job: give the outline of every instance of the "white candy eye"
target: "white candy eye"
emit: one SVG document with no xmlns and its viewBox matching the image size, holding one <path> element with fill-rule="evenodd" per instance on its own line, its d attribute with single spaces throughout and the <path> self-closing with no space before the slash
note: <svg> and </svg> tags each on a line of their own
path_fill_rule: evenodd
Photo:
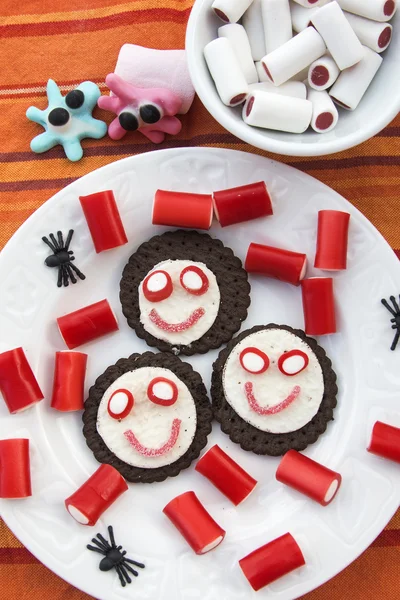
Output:
<svg viewBox="0 0 400 600">
<path fill-rule="evenodd" d="M 180 281 L 183 288 L 190 293 L 194 295 L 202 295 L 208 290 L 209 286 L 209 281 L 207 276 L 199 267 L 192 265 L 194 266 L 189 266 L 183 269 L 180 275 Z"/>
<path fill-rule="evenodd" d="M 158 302 L 166 299 L 172 294 L 173 288 L 172 280 L 170 276 L 166 271 L 158 270 L 147 276 L 143 283 L 143 291 L 145 298 L 151 302 Z"/>
<path fill-rule="evenodd" d="M 253 347 L 248 347 L 241 352 L 239 358 L 241 365 L 243 369 L 250 373 L 255 374 L 259 374 L 263 373 L 268 369 L 270 362 L 268 356 L 262 351 L 257 348 Z"/>
<path fill-rule="evenodd" d="M 134 403 L 134 399 L 132 394 L 129 390 L 123 389 L 117 389 L 111 396 L 109 400 L 107 409 L 110 416 L 115 419 L 120 420 L 126 417 L 131 411 L 133 407 Z"/>
<path fill-rule="evenodd" d="M 164 406 L 169 406 L 175 403 L 178 397 L 178 389 L 176 385 L 172 380 L 162 377 L 157 377 L 152 380 L 148 386 L 147 393 L 149 400 L 156 404 Z"/>
<path fill-rule="evenodd" d="M 279 358 L 278 365 L 280 371 L 284 374 L 288 376 L 292 376 L 296 375 L 302 371 L 307 367 L 309 363 L 309 359 L 306 353 L 300 350 L 292 350 L 285 353 Z"/>
</svg>

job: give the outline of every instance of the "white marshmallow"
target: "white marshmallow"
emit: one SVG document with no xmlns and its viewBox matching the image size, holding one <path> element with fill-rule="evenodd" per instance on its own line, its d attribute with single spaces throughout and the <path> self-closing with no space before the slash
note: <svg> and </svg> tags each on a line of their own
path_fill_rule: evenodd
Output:
<svg viewBox="0 0 400 600">
<path fill-rule="evenodd" d="M 267 54 L 280 47 L 292 38 L 292 27 L 289 4 L 289 0 L 262 0 L 261 4 L 262 12 L 262 17 L 264 29 L 266 53 Z"/>
<path fill-rule="evenodd" d="M 397 8 L 397 0 L 338 0 L 339 4 L 344 11 L 347 11 L 376 21 L 383 22 L 390 20 L 394 14 Z"/>
<path fill-rule="evenodd" d="M 311 126 L 317 133 L 326 133 L 335 128 L 339 118 L 339 114 L 332 100 L 326 91 L 317 91 L 309 87 L 308 92 L 308 99 L 312 104 L 313 107 L 312 112 Z"/>
<path fill-rule="evenodd" d="M 319 33 L 312 27 L 308 27 L 280 47 L 265 56 L 261 61 L 270 77 L 271 81 L 276 85 L 280 85 L 294 76 L 310 65 L 314 61 L 325 53 L 326 49 L 325 43 Z"/>
<path fill-rule="evenodd" d="M 312 23 L 324 40 L 327 47 L 340 70 L 346 69 L 360 61 L 363 55 L 362 46 L 356 35 L 351 27 L 338 3 L 336 1 L 328 4 L 317 11 L 311 19 Z"/>
<path fill-rule="evenodd" d="M 250 44 L 252 55 L 254 61 L 259 61 L 266 54 L 263 23 L 262 21 L 261 2 L 263 0 L 253 0 L 252 4 L 244 14 L 242 18 L 242 23 L 246 31 Z"/>
<path fill-rule="evenodd" d="M 307 97 L 307 89 L 305 84 L 299 81 L 289 81 L 279 86 L 275 86 L 270 82 L 265 82 L 257 83 L 249 85 L 249 92 L 253 92 L 256 90 L 260 90 L 272 93 L 304 99 L 308 98 Z"/>
<path fill-rule="evenodd" d="M 251 4 L 253 0 L 213 0 L 212 8 L 217 15 L 222 20 L 226 23 L 236 23 L 240 19 Z"/>
<path fill-rule="evenodd" d="M 339 75 L 340 71 L 336 63 L 330 55 L 325 55 L 312 63 L 309 68 L 308 75 L 308 83 L 310 87 L 316 90 L 325 90 L 333 85 Z"/>
<path fill-rule="evenodd" d="M 234 106 L 244 101 L 248 92 L 248 86 L 230 41 L 225 38 L 218 38 L 208 43 L 204 49 L 204 55 L 211 75 L 215 83 L 219 95 L 223 103 L 229 106 Z"/>
<path fill-rule="evenodd" d="M 244 106 L 242 115 L 245 122 L 252 126 L 294 133 L 303 133 L 308 127 L 310 123 L 312 114 L 312 103 L 307 100 L 285 96 L 278 94 L 272 94 L 261 90 L 257 90 L 250 94 Z"/>
<path fill-rule="evenodd" d="M 353 111 L 357 107 L 379 68 L 383 60 L 381 56 L 364 45 L 363 50 L 364 55 L 361 61 L 352 67 L 342 72 L 339 76 L 336 82 L 329 92 L 333 100 L 343 107 Z"/>
<path fill-rule="evenodd" d="M 306 8 L 302 5 L 294 1 L 296 0 L 290 0 L 290 6 L 292 25 L 294 31 L 298 33 L 302 31 L 310 25 L 311 18 L 319 8 Z"/>
<path fill-rule="evenodd" d="M 310 9 L 315 7 L 319 7 L 324 5 L 329 2 L 331 1 L 329 0 L 294 0 L 294 3 L 295 2 L 303 7 Z"/>
<path fill-rule="evenodd" d="M 352 28 L 362 44 L 379 53 L 384 51 L 389 46 L 392 35 L 392 27 L 389 23 L 373 21 L 360 16 L 345 12 L 344 13 Z"/>
<path fill-rule="evenodd" d="M 218 35 L 221 39 L 223 37 L 230 41 L 241 69 L 248 84 L 258 82 L 258 75 L 253 60 L 249 41 L 245 30 L 243 26 L 238 24 L 228 24 L 218 28 Z"/>
</svg>

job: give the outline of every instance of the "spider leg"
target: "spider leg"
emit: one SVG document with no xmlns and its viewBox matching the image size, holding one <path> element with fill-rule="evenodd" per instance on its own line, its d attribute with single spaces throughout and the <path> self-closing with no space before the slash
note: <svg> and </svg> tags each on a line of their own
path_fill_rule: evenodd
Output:
<svg viewBox="0 0 400 600">
<path fill-rule="evenodd" d="M 69 265 L 73 271 L 77 274 L 80 279 L 82 280 L 86 279 L 86 277 L 74 264 L 70 263 Z"/>
<path fill-rule="evenodd" d="M 68 276 L 68 272 L 65 266 L 66 265 L 62 265 L 61 267 L 63 276 L 63 283 L 65 287 L 68 287 L 69 283 Z"/>
<path fill-rule="evenodd" d="M 122 562 L 121 565 L 122 566 L 128 571 L 136 577 L 138 576 L 138 572 L 130 567 L 127 563 L 126 565 L 125 562 Z"/>
<path fill-rule="evenodd" d="M 65 243 L 65 250 L 68 250 L 71 242 L 74 231 L 75 230 L 71 230 L 73 229 L 69 230 Z"/>
<path fill-rule="evenodd" d="M 391 349 L 393 352 L 396 348 L 400 338 L 400 332 L 399 329 L 395 335 L 393 342 L 391 346 Z"/>
<path fill-rule="evenodd" d="M 127 582 L 127 583 L 131 583 L 132 581 L 129 575 L 127 570 L 126 569 L 123 565 L 124 564 L 120 564 L 119 567 L 119 568 L 121 571 Z"/>
<path fill-rule="evenodd" d="M 400 308 L 394 296 L 391 296 L 390 299 L 395 309 L 397 315 L 400 314 Z"/>
<path fill-rule="evenodd" d="M 49 234 L 50 239 L 55 247 L 57 252 L 58 251 L 60 250 L 60 246 L 59 248 L 58 243 L 54 235 L 55 234 Z"/>
<path fill-rule="evenodd" d="M 104 544 L 100 542 L 95 538 L 91 538 L 93 539 L 91 541 L 102 550 L 105 552 L 108 552 L 110 548 Z"/>
<path fill-rule="evenodd" d="M 60 249 L 65 249 L 64 247 L 64 243 L 63 236 L 61 231 L 57 231 L 58 244 L 59 244 Z"/>
<path fill-rule="evenodd" d="M 105 555 L 105 551 L 101 550 L 100 549 L 90 545 L 85 546 L 90 550 L 101 554 L 104 556 Z"/>
<path fill-rule="evenodd" d="M 101 534 L 97 534 L 97 538 L 106 546 L 108 550 L 110 550 L 112 549 L 109 543 Z"/>
<path fill-rule="evenodd" d="M 115 568 L 117 572 L 122 586 L 125 587 L 126 585 L 126 583 L 122 572 L 119 565 L 118 564 Z"/>
<path fill-rule="evenodd" d="M 43 242 L 48 245 L 52 252 L 54 253 L 56 252 L 56 248 L 53 245 L 48 239 L 46 236 L 43 236 L 42 239 Z"/>
<path fill-rule="evenodd" d="M 57 285 L 58 287 L 62 287 L 62 282 L 63 270 L 61 264 L 58 268 L 58 276 Z"/>
<path fill-rule="evenodd" d="M 140 568 L 145 568 L 145 565 L 142 563 L 132 560 L 133 559 L 124 558 L 124 561 L 128 563 L 132 564 Z"/>
<path fill-rule="evenodd" d="M 113 528 L 112 526 L 108 526 L 108 530 L 111 544 L 113 549 L 117 548 L 116 547 L 115 539 L 114 535 Z"/>
<path fill-rule="evenodd" d="M 381 301 L 382 303 L 393 316 L 396 316 L 396 314 L 392 307 L 391 307 L 385 299 L 382 299 Z"/>
<path fill-rule="evenodd" d="M 70 265 L 66 263 L 65 268 L 67 271 L 70 279 L 73 284 L 74 284 L 78 281 L 77 280 L 72 270 Z"/>
</svg>

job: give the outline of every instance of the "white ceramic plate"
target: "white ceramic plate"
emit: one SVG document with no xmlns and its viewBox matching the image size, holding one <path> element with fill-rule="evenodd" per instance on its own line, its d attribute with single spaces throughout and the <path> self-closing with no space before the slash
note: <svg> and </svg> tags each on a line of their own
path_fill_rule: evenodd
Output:
<svg viewBox="0 0 400 600">
<path fill-rule="evenodd" d="M 11 417 L 0 401 L 0 438 L 27 436 L 32 440 L 33 497 L 27 500 L 0 502 L 1 516 L 25 546 L 56 574 L 100 600 L 132 598 L 136 600 L 244 600 L 253 594 L 238 565 L 238 559 L 288 530 L 297 538 L 308 564 L 258 593 L 259 598 L 292 600 L 322 584 L 354 560 L 382 530 L 400 503 L 400 472 L 397 466 L 365 452 L 373 422 L 380 418 L 400 427 L 398 351 L 391 354 L 390 316 L 380 303 L 380 299 L 400 291 L 400 268 L 393 252 L 372 225 L 340 196 L 316 180 L 283 164 L 249 154 L 217 149 L 173 149 L 121 160 L 83 177 L 54 196 L 20 227 L 0 256 L 0 351 L 23 345 L 47 399 L 26 412 Z M 133 484 L 93 529 L 78 525 L 67 513 L 62 502 L 98 467 L 81 433 L 81 414 L 60 414 L 49 408 L 55 350 L 65 349 L 55 323 L 56 317 L 106 297 L 118 315 L 120 332 L 79 349 L 89 353 L 87 386 L 108 366 L 121 357 L 147 349 L 125 322 L 118 299 L 120 273 L 127 259 L 140 243 L 163 229 L 151 225 L 152 198 L 157 187 L 181 191 L 206 192 L 265 179 L 274 202 L 275 216 L 224 229 L 215 224 L 211 231 L 244 259 L 249 241 L 265 242 L 307 252 L 312 263 L 315 245 L 317 211 L 322 208 L 341 209 L 352 212 L 348 271 L 335 275 L 340 334 L 319 339 L 333 361 L 340 387 L 335 420 L 307 454 L 343 474 L 343 485 L 335 501 L 325 509 L 275 481 L 274 475 L 279 459 L 254 456 L 230 442 L 215 423 L 208 445 L 216 442 L 260 481 L 250 498 L 236 509 L 192 467 L 176 478 L 151 485 Z M 194 554 L 161 511 L 168 501 L 186 490 L 194 490 L 215 519 L 228 531 L 225 540 L 215 551 L 200 557 Z M 105 189 L 113 189 L 130 242 L 125 246 L 96 256 L 77 196 Z M 252 304 L 243 329 L 269 321 L 303 327 L 300 289 L 276 281 L 252 277 Z M 98 556 L 84 548 L 96 532 L 106 533 L 107 524 L 114 525 L 117 540 L 131 556 L 146 563 L 146 568 L 132 585 L 121 588 L 116 574 L 98 571 Z M 42 264 L 48 254 L 41 235 L 71 228 L 75 230 L 72 247 L 78 267 L 87 275 L 87 280 L 65 289 L 56 288 L 56 273 Z M 211 366 L 218 352 L 189 359 L 209 386 Z"/>
</svg>

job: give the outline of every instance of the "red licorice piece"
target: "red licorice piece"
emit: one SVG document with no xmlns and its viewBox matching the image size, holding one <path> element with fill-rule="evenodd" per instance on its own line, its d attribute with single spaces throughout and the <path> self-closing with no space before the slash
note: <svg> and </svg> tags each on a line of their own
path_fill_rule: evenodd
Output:
<svg viewBox="0 0 400 600">
<path fill-rule="evenodd" d="M 301 550 L 294 538 L 290 533 L 286 533 L 254 551 L 239 561 L 239 564 L 243 572 L 253 589 L 257 591 L 281 577 L 306 564 Z"/>
<path fill-rule="evenodd" d="M 333 282 L 332 278 L 310 278 L 305 279 L 301 282 L 302 290 L 303 307 L 305 323 L 305 331 L 307 335 L 321 335 L 332 334 L 336 332 L 336 327 L 335 306 L 333 290 Z"/>
<path fill-rule="evenodd" d="M 102 464 L 88 480 L 73 494 L 65 500 L 65 505 L 69 513 L 75 520 L 83 525 L 93 526 L 101 516 L 117 499 L 121 494 L 128 490 L 128 486 L 125 480 L 115 468 L 107 464 Z"/>
<path fill-rule="evenodd" d="M 248 250 L 245 262 L 245 269 L 250 273 L 257 273 L 298 286 L 305 275 L 307 262 L 307 258 L 305 254 L 255 243 L 251 243 Z"/>
<path fill-rule="evenodd" d="M 163 512 L 172 522 L 196 554 L 205 554 L 219 545 L 223 540 L 225 536 L 225 532 L 212 518 L 202 505 L 193 491 L 188 491 L 178 496 L 172 500 L 164 507 Z"/>
<path fill-rule="evenodd" d="M 346 269 L 347 265 L 348 232 L 349 228 L 350 214 L 345 212 L 334 210 L 323 210 L 318 212 L 318 225 L 317 246 L 314 267 L 325 270 L 341 270 Z"/>
<path fill-rule="evenodd" d="M 213 215 L 212 195 L 208 194 L 199 194 L 180 192 L 161 190 L 157 190 L 154 199 L 152 221 L 153 225 L 162 225 L 209 230 L 211 226 Z"/>
<path fill-rule="evenodd" d="M 173 285 L 172 280 L 168 272 L 161 270 L 156 270 L 148 275 L 143 282 L 143 293 L 146 299 L 151 302 L 159 302 L 168 298 L 173 293 Z"/>
<path fill-rule="evenodd" d="M 76 411 L 84 409 L 84 388 L 87 360 L 87 354 L 76 352 L 56 352 L 53 388 L 51 407 L 62 412 Z"/>
<path fill-rule="evenodd" d="M 28 497 L 32 495 L 31 486 L 30 461 L 29 452 L 29 439 L 7 439 L 5 440 L 0 440 L 0 498 L 14 499 Z"/>
<path fill-rule="evenodd" d="M 331 470 L 317 462 L 294 450 L 290 450 L 283 456 L 276 472 L 276 479 L 314 500 L 323 506 L 326 506 L 332 502 L 341 485 L 342 478 L 340 474 Z"/>
<path fill-rule="evenodd" d="M 8 409 L 11 414 L 22 411 L 43 399 L 43 395 L 33 372 L 22 348 L 17 348 L 0 354 L 0 389 Z"/>
<path fill-rule="evenodd" d="M 189 266 L 183 269 L 180 275 L 180 282 L 183 288 L 187 291 L 193 295 L 202 295 L 208 291 L 209 285 L 209 281 L 207 276 L 202 269 L 198 267 L 193 265 L 194 266 Z"/>
<path fill-rule="evenodd" d="M 400 463 L 400 428 L 395 427 L 377 420 L 373 427 L 370 443 L 367 449 L 369 452 L 384 458 Z"/>
<path fill-rule="evenodd" d="M 295 349 L 282 354 L 278 361 L 278 368 L 284 375 L 289 376 L 294 376 L 306 369 L 309 363 L 309 359 L 306 353 L 300 350 Z"/>
<path fill-rule="evenodd" d="M 73 349 L 81 345 L 118 330 L 118 324 L 115 316 L 107 300 L 105 299 L 98 302 L 63 316 L 58 318 L 57 322 L 61 335 L 69 349 Z"/>
<path fill-rule="evenodd" d="M 152 380 L 149 384 L 147 390 L 147 395 L 150 401 L 156 404 L 163 406 L 169 406 L 173 405 L 176 401 L 178 397 L 178 390 L 177 386 L 174 381 L 171 380 L 164 377 L 157 377 Z"/>
<path fill-rule="evenodd" d="M 194 469 L 210 480 L 225 496 L 231 500 L 234 505 L 238 505 L 248 497 L 256 486 L 257 481 L 252 477 L 217 445 L 214 445 L 211 449 L 206 452 L 197 463 Z"/>
<path fill-rule="evenodd" d="M 213 200 L 215 213 L 219 222 L 222 227 L 255 219 L 260 217 L 272 215 L 273 211 L 271 200 L 264 181 L 238 187 L 219 191 L 213 193 Z"/>
<path fill-rule="evenodd" d="M 108 402 L 107 409 L 110 416 L 115 419 L 120 421 L 129 415 L 134 405 L 134 399 L 133 395 L 129 390 L 121 388 L 116 390 L 111 396 Z"/>
<path fill-rule="evenodd" d="M 113 192 L 114 191 L 108 190 L 84 196 L 80 196 L 79 199 L 90 231 L 96 252 L 97 253 L 117 247 L 126 244 L 128 241 L 121 219 Z"/>
<path fill-rule="evenodd" d="M 240 363 L 243 369 L 248 372 L 254 374 L 262 374 L 268 369 L 270 365 L 270 361 L 268 356 L 262 351 L 255 347 L 248 347 L 241 351 L 239 358 Z"/>
</svg>

